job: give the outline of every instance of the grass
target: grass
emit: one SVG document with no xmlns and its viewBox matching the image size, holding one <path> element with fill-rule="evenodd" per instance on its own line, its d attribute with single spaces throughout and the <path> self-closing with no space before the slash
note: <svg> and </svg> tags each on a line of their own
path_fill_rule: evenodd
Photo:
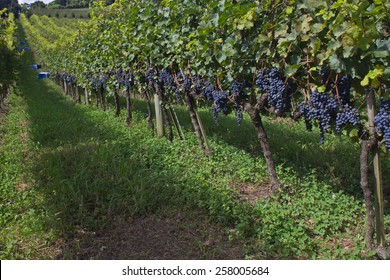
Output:
<svg viewBox="0 0 390 280">
<path fill-rule="evenodd" d="M 126 127 L 123 112 L 120 118 L 115 118 L 112 108 L 105 112 L 92 106 L 77 105 L 62 94 L 59 87 L 49 80 L 37 80 L 35 72 L 27 67 L 34 62 L 27 52 L 23 58 L 18 86 L 9 99 L 10 109 L 2 128 L 4 134 L 0 148 L 1 217 L 0 222 L 0 258 L 6 259 L 54 258 L 60 254 L 57 244 L 72 239 L 78 231 L 108 230 L 116 220 L 129 217 L 138 217 L 158 212 L 167 205 L 179 211 L 202 213 L 220 227 L 231 227 L 231 238 L 243 239 L 246 244 L 245 257 L 251 259 L 273 258 L 282 259 L 353 259 L 372 258 L 372 254 L 364 249 L 364 210 L 359 187 L 359 147 L 340 137 L 328 136 L 329 140 L 322 146 L 318 144 L 319 134 L 306 132 L 303 125 L 270 118 L 265 121 L 275 156 L 279 177 L 286 186 L 276 197 L 251 200 L 245 193 L 249 188 L 258 189 L 267 187 L 266 167 L 252 125 L 246 120 L 238 127 L 233 116 L 222 117 L 216 126 L 208 109 L 200 109 L 200 115 L 205 125 L 215 156 L 205 158 L 199 151 L 186 108 L 175 107 L 185 132 L 186 141 L 175 139 L 172 143 L 165 139 L 152 136 L 145 119 L 145 102 L 134 99 L 134 123 L 130 129 Z M 384 157 L 384 182 L 389 182 L 389 159 Z M 385 232 L 390 233 L 389 222 Z M 388 208 L 385 221 L 389 220 Z"/>
</svg>

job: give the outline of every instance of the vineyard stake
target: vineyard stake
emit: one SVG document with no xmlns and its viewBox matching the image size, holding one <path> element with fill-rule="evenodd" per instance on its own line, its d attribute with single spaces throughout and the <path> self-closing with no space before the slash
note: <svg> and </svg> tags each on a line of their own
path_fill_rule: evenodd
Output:
<svg viewBox="0 0 390 280">
<path fill-rule="evenodd" d="M 164 128 L 163 121 L 162 108 L 159 96 L 158 94 L 154 94 L 154 99 L 156 116 L 157 134 L 159 137 L 163 137 L 164 135 Z"/>
</svg>

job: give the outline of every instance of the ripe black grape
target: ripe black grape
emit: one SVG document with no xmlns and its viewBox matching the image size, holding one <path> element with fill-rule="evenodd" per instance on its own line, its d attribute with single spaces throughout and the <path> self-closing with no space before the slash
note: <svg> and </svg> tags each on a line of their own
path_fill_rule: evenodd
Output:
<svg viewBox="0 0 390 280">
<path fill-rule="evenodd" d="M 356 126 L 360 124 L 360 121 L 359 114 L 356 108 L 352 107 L 351 105 L 345 104 L 340 110 L 337 114 L 336 119 L 336 126 L 335 128 L 336 132 L 340 132 L 342 128 L 348 124 L 352 124 L 350 125 Z"/>
<path fill-rule="evenodd" d="M 325 132 L 331 128 L 331 124 L 332 118 L 335 114 L 338 104 L 336 99 L 332 97 L 327 93 L 320 93 L 314 90 L 311 93 L 309 102 L 301 103 L 299 107 L 299 111 L 303 116 L 305 120 L 306 128 L 311 131 L 312 127 L 312 121 L 315 121 L 317 123 L 320 130 L 321 137 L 320 141 L 321 145 L 324 142 Z"/>
<path fill-rule="evenodd" d="M 217 117 L 219 113 L 228 114 L 229 112 L 228 101 L 229 103 L 229 97 L 228 93 L 224 91 L 220 91 L 214 90 L 212 94 L 214 102 L 211 109 L 213 117 L 213 118 L 217 123 Z"/>
<path fill-rule="evenodd" d="M 159 75 L 159 79 L 160 81 L 163 85 L 166 90 L 169 90 L 176 91 L 177 87 L 176 83 L 175 82 L 173 77 L 168 70 L 164 69 L 165 70 L 160 71 Z"/>
<path fill-rule="evenodd" d="M 256 84 L 259 91 L 264 93 L 268 93 L 268 103 L 273 107 L 279 112 L 283 113 L 287 111 L 291 108 L 291 94 L 296 91 L 297 87 L 291 80 L 285 78 L 279 69 L 275 68 L 271 69 L 261 68 L 257 74 L 256 79 Z"/>
<path fill-rule="evenodd" d="M 206 98 L 208 100 L 212 101 L 213 99 L 213 93 L 214 89 L 211 83 L 207 82 L 204 82 L 203 87 L 203 91 L 201 92 Z"/>
<path fill-rule="evenodd" d="M 234 104 L 235 114 L 237 124 L 240 125 L 243 119 L 243 113 L 242 109 L 238 104 Z"/>
<path fill-rule="evenodd" d="M 343 76 L 338 80 L 337 85 L 339 98 L 342 105 L 351 103 L 350 102 L 350 91 L 352 83 L 352 79 L 351 76 L 348 75 L 344 76 Z M 337 94 L 336 90 L 334 90 L 334 93 Z"/>
<path fill-rule="evenodd" d="M 157 78 L 157 72 L 155 68 L 151 66 L 149 66 L 145 74 L 145 77 L 148 82 L 155 82 L 155 81 Z"/>
<path fill-rule="evenodd" d="M 383 135 L 384 141 L 385 141 L 385 145 L 387 150 L 390 151 L 390 99 L 385 100 L 387 99 L 382 98 L 380 104 L 380 109 L 374 120 L 377 133 Z"/>
<path fill-rule="evenodd" d="M 244 94 L 243 90 L 244 90 L 243 84 L 236 81 L 234 81 L 231 86 L 231 93 L 235 96 L 243 96 Z"/>
</svg>

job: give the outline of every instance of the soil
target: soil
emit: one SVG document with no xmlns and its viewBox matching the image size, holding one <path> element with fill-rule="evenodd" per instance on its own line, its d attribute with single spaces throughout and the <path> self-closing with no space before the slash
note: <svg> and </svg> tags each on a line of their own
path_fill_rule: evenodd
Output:
<svg viewBox="0 0 390 280">
<path fill-rule="evenodd" d="M 238 200 L 243 202 L 243 201 L 247 202 L 251 204 L 255 204 L 257 200 L 261 199 L 262 198 L 269 198 L 271 193 L 271 185 L 269 182 L 265 182 L 259 185 L 257 184 L 245 183 L 236 183 L 232 182 L 231 185 L 232 189 L 237 191 L 238 193 Z"/>
<path fill-rule="evenodd" d="M 213 259 L 243 259 L 243 242 L 237 240 L 229 241 L 229 230 L 224 230 L 209 222 L 200 212 L 186 213 L 164 209 L 156 213 L 143 217 L 122 219 L 114 221 L 111 229 L 99 232 L 79 230 L 72 239 L 62 245 L 61 252 L 55 258 L 60 259 L 85 259 L 94 260 L 101 259 L 106 260 L 131 259 L 162 260 L 173 260 L 177 259 L 184 260 Z"/>
</svg>

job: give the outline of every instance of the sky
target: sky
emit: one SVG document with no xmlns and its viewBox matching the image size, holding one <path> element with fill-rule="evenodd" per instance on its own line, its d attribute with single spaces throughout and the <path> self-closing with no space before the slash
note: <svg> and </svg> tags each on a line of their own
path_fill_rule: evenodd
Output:
<svg viewBox="0 0 390 280">
<path fill-rule="evenodd" d="M 28 3 L 32 3 L 38 1 L 36 0 L 18 0 L 19 4 Z M 52 0 L 39 0 L 42 1 L 47 4 L 48 3 L 54 1 Z"/>
</svg>

